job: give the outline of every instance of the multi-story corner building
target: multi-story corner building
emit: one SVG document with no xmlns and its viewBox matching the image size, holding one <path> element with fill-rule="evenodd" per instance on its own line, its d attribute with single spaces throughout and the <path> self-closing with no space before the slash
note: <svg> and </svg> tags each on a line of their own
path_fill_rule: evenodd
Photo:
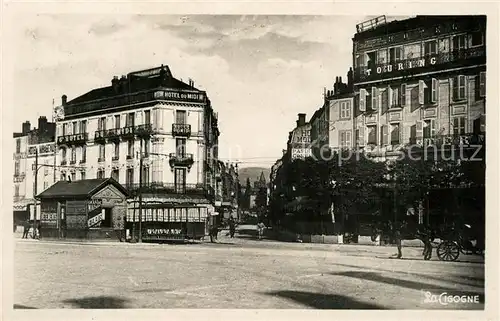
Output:
<svg viewBox="0 0 500 321">
<path fill-rule="evenodd" d="M 311 142 L 311 124 L 306 122 L 306 114 L 300 113 L 302 114 L 298 114 L 298 119 L 296 122 L 296 126 L 289 134 L 289 138 L 287 144 L 287 149 L 290 156 L 289 156 L 292 161 L 296 159 L 304 159 L 312 155 Z"/>
<path fill-rule="evenodd" d="M 354 140 L 357 147 L 370 151 L 376 156 L 382 156 L 402 145 L 412 144 L 427 145 L 440 144 L 444 141 L 456 143 L 462 143 L 468 134 L 485 132 L 486 62 L 486 16 L 418 16 L 407 20 L 387 23 L 380 17 L 358 25 L 358 31 L 353 38 L 354 88 L 356 95 L 356 105 L 354 121 Z M 371 27 L 364 29 L 365 24 Z"/>
<path fill-rule="evenodd" d="M 94 89 L 68 102 L 66 95 L 62 96 L 62 104 L 58 110 L 64 117 L 57 122 L 56 142 L 58 150 L 56 164 L 61 165 L 72 165 L 72 169 L 59 171 L 60 179 L 69 177 L 73 180 L 112 177 L 128 189 L 135 198 L 129 201 L 127 222 L 138 222 L 139 186 L 142 180 L 143 221 L 153 226 L 155 222 L 205 222 L 214 210 L 214 203 L 218 152 L 217 148 L 219 133 L 217 116 L 206 93 L 194 87 L 194 82 L 185 83 L 173 77 L 168 65 L 155 68 L 133 72 L 125 76 L 112 78 L 110 86 Z M 153 229 L 142 231 L 147 234 Z"/>
<path fill-rule="evenodd" d="M 220 184 L 221 206 L 223 210 L 223 217 L 226 219 L 231 216 L 236 219 L 240 218 L 238 212 L 239 206 L 238 202 L 240 190 L 238 174 L 238 165 L 229 164 L 219 161 L 220 173 Z"/>
<path fill-rule="evenodd" d="M 34 205 L 34 197 L 37 193 L 41 192 L 54 183 L 54 168 L 55 146 L 54 140 L 55 130 L 55 123 L 47 121 L 47 117 L 41 116 L 38 120 L 38 128 L 32 128 L 29 120 L 22 124 L 22 133 L 14 133 L 15 144 L 14 163 L 14 211 L 19 213 L 15 217 L 16 222 L 24 219 L 34 219 L 34 208 L 29 205 Z M 36 182 L 35 186 L 35 177 L 37 177 Z"/>
</svg>

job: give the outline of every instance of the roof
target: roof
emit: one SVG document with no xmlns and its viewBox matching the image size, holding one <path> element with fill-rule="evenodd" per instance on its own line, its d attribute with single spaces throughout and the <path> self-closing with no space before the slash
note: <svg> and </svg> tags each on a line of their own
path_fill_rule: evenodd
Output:
<svg viewBox="0 0 500 321">
<path fill-rule="evenodd" d="M 107 178 L 105 179 L 94 179 L 80 180 L 71 182 L 65 181 L 61 181 L 57 182 L 43 192 L 36 196 L 37 199 L 56 199 L 79 198 L 88 198 L 105 187 L 110 184 L 119 189 L 125 196 L 129 196 L 128 191 L 120 184 L 112 178 Z"/>
<path fill-rule="evenodd" d="M 124 95 L 126 93 L 132 93 L 160 87 L 175 89 L 182 89 L 199 91 L 198 89 L 175 78 L 171 74 L 167 65 L 165 71 L 165 76 L 163 76 L 159 73 L 154 71 L 158 70 L 162 67 L 129 73 L 125 79 L 115 79 L 119 83 L 125 80 L 126 84 L 126 88 L 125 92 L 121 90 L 115 90 L 112 85 L 107 87 L 97 88 L 90 91 L 67 102 L 67 105 L 77 104 L 111 97 Z"/>
</svg>

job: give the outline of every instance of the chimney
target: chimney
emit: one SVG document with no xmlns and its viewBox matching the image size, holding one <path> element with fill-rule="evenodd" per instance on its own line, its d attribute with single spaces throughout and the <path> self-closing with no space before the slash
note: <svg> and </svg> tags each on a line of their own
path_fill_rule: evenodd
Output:
<svg viewBox="0 0 500 321">
<path fill-rule="evenodd" d="M 124 75 L 122 75 L 120 81 L 120 89 L 122 93 L 126 93 L 128 88 L 128 84 L 127 77 Z"/>
<path fill-rule="evenodd" d="M 302 113 L 300 113 L 298 114 L 297 127 L 305 125 L 306 121 L 305 122 L 306 114 Z"/>
<path fill-rule="evenodd" d="M 38 120 L 38 126 L 39 132 L 43 133 L 43 132 L 47 131 L 47 124 L 48 122 L 46 117 L 44 116 L 40 116 Z"/>
<path fill-rule="evenodd" d="M 287 150 L 286 149 L 282 149 L 282 156 L 285 156 L 287 152 Z"/>
<path fill-rule="evenodd" d="M 117 93 L 119 90 L 119 80 L 117 76 L 114 76 L 112 80 L 112 86 L 115 93 Z"/>
<path fill-rule="evenodd" d="M 348 72 L 347 75 L 347 90 L 350 92 L 354 91 L 353 90 L 353 74 L 352 67 L 351 67 Z"/>
<path fill-rule="evenodd" d="M 62 106 L 65 106 L 67 102 L 67 97 L 66 95 L 62 95 L 61 100 Z"/>
<path fill-rule="evenodd" d="M 25 134 L 29 133 L 31 130 L 31 125 L 29 121 L 27 121 L 22 124 L 22 133 Z"/>
</svg>

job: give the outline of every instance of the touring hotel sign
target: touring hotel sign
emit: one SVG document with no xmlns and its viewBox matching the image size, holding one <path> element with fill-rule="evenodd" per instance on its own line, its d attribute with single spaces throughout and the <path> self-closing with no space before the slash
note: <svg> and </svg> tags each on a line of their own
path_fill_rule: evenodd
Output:
<svg viewBox="0 0 500 321">
<path fill-rule="evenodd" d="M 411 69 L 418 68 L 435 65 L 437 64 L 437 57 L 429 57 L 431 58 L 426 58 L 407 60 L 401 62 L 397 62 L 389 64 L 380 65 L 373 69 L 367 69 L 365 72 L 366 76 L 371 76 L 375 74 L 380 75 L 380 74 L 389 73 L 396 71 L 402 71 Z"/>
</svg>

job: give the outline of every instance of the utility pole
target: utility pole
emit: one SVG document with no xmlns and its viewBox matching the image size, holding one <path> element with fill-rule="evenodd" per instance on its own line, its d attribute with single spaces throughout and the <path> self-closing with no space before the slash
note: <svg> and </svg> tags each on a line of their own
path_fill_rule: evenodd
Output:
<svg viewBox="0 0 500 321">
<path fill-rule="evenodd" d="M 142 190 L 143 170 L 143 157 L 144 159 L 143 150 L 143 140 L 141 137 L 140 144 L 140 162 L 139 169 L 140 167 L 139 180 L 139 229 L 138 242 L 142 244 Z"/>
<path fill-rule="evenodd" d="M 36 147 L 35 158 L 35 167 L 34 186 L 34 191 L 33 191 L 35 203 L 34 210 L 33 230 L 33 238 L 35 238 L 36 234 L 35 232 L 36 230 L 37 207 L 37 202 L 36 198 L 37 192 L 37 188 L 38 178 L 37 180 L 38 175 L 37 175 L 39 167 L 38 164 L 38 146 Z"/>
</svg>

